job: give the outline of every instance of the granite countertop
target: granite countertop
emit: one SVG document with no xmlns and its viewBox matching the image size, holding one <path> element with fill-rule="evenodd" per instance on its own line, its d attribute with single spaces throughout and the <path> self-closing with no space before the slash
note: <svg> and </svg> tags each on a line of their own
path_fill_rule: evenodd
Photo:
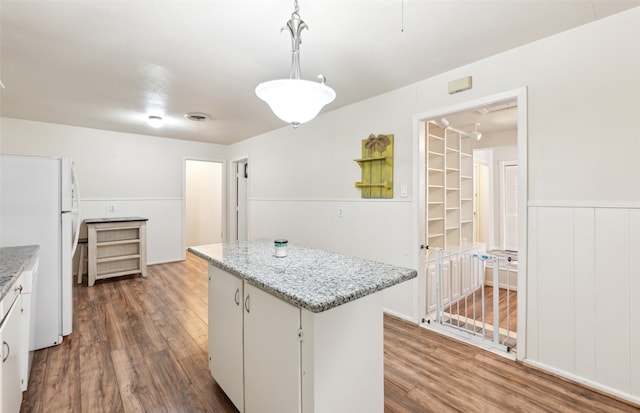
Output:
<svg viewBox="0 0 640 413">
<path fill-rule="evenodd" d="M 127 222 L 142 221 L 148 221 L 148 218 L 138 217 L 111 217 L 107 218 L 90 218 L 83 220 L 86 224 L 109 223 Z"/>
<path fill-rule="evenodd" d="M 239 241 L 223 244 L 214 244 L 188 248 L 189 252 L 209 261 L 213 265 L 238 276 L 252 284 L 292 304 L 317 313 L 330 309 L 416 277 L 417 273 L 415 270 L 290 244 L 287 248 L 287 256 L 283 258 L 274 257 L 274 240 L 261 239 L 253 241 Z"/>
<path fill-rule="evenodd" d="M 0 301 L 4 298 L 6 294 L 20 275 L 21 275 L 25 265 L 29 262 L 33 255 L 39 252 L 39 246 L 35 245 L 26 246 L 6 247 L 0 248 Z"/>
</svg>

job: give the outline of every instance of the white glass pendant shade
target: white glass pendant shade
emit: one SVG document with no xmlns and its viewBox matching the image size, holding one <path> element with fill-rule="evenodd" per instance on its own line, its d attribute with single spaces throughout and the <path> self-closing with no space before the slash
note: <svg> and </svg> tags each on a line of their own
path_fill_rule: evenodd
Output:
<svg viewBox="0 0 640 413">
<path fill-rule="evenodd" d="M 280 79 L 261 83 L 256 87 L 255 92 L 257 96 L 268 104 L 276 116 L 286 122 L 295 126 L 309 121 L 315 117 L 324 106 L 332 102 L 335 98 L 336 94 L 334 90 L 322 83 L 299 79 Z"/>
</svg>

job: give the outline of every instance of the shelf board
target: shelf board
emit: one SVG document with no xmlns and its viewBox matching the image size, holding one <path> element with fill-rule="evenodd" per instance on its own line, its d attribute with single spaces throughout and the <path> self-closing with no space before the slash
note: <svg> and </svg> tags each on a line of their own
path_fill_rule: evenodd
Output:
<svg viewBox="0 0 640 413">
<path fill-rule="evenodd" d="M 442 217 L 438 217 L 440 218 L 428 218 L 428 221 L 437 221 L 444 220 L 444 218 Z"/>
<path fill-rule="evenodd" d="M 428 151 L 427 152 L 427 153 L 433 155 L 443 157 L 444 155 L 444 153 L 443 152 L 439 152 L 430 150 Z"/>
<path fill-rule="evenodd" d="M 458 168 L 450 167 L 446 167 L 446 171 L 449 171 L 456 172 L 461 170 Z"/>
<path fill-rule="evenodd" d="M 458 207 L 448 207 L 444 209 L 448 210 L 446 211 L 452 211 L 461 209 Z"/>
<path fill-rule="evenodd" d="M 429 188 L 444 188 L 444 186 L 442 185 L 428 185 Z"/>
<path fill-rule="evenodd" d="M 441 168 L 435 168 L 432 167 L 428 168 L 428 171 L 439 172 L 443 172 L 445 171 Z"/>
<path fill-rule="evenodd" d="M 370 162 L 383 160 L 392 159 L 392 157 L 388 156 L 380 156 L 376 157 L 366 158 L 355 159 L 353 160 L 359 163 L 362 162 Z"/>
<path fill-rule="evenodd" d="M 453 188 L 447 187 L 446 190 L 449 191 L 459 191 L 459 188 Z"/>
<path fill-rule="evenodd" d="M 459 222 L 462 224 L 460 225 L 470 224 L 474 221 L 471 220 L 466 220 Z"/>
<path fill-rule="evenodd" d="M 461 201 L 471 201 L 474 199 L 470 198 L 461 198 Z"/>
<path fill-rule="evenodd" d="M 474 178 L 472 176 L 462 175 L 459 177 L 462 179 L 470 179 Z"/>
<path fill-rule="evenodd" d="M 96 242 L 96 246 L 98 247 L 107 246 L 118 245 L 133 244 L 140 243 L 140 239 L 127 239 L 125 240 L 106 241 L 100 242 Z"/>
<path fill-rule="evenodd" d="M 472 154 L 466 153 L 461 151 L 461 153 L 460 151 L 461 156 L 470 157 L 472 157 Z"/>
<path fill-rule="evenodd" d="M 430 138 L 440 140 L 444 140 L 444 138 L 442 137 L 431 134 L 428 134 L 428 138 Z"/>
<path fill-rule="evenodd" d="M 459 228 L 459 226 L 451 226 L 453 227 L 449 227 L 445 228 L 445 231 L 448 232 L 456 230 L 460 229 Z"/>
<path fill-rule="evenodd" d="M 459 154 L 459 150 L 455 148 L 446 147 L 446 150 L 450 152 L 458 152 Z"/>
<path fill-rule="evenodd" d="M 356 182 L 355 185 L 356 188 L 379 188 L 392 189 L 393 187 L 393 183 L 391 182 L 385 181 L 384 183 L 374 184 L 367 184 L 360 182 Z"/>
<path fill-rule="evenodd" d="M 137 254 L 132 254 L 130 255 L 124 255 L 111 257 L 99 258 L 96 259 L 96 263 L 100 263 L 111 262 L 127 260 L 132 259 L 139 259 L 141 255 Z"/>
<path fill-rule="evenodd" d="M 433 238 L 440 237 L 444 236 L 444 233 L 437 233 L 433 234 L 429 234 L 428 237 L 429 238 Z"/>
<path fill-rule="evenodd" d="M 116 272 L 106 273 L 101 273 L 98 275 L 96 275 L 96 280 L 108 278 L 121 276 L 126 275 L 137 274 L 141 273 L 141 269 L 132 269 L 128 270 L 125 270 Z"/>
<path fill-rule="evenodd" d="M 431 205 L 441 205 L 445 203 L 442 201 L 428 201 L 428 204 Z"/>
</svg>

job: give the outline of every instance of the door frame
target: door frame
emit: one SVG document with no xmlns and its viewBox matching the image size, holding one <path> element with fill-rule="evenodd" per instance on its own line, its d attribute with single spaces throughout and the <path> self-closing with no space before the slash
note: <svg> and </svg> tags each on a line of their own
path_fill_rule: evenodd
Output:
<svg viewBox="0 0 640 413">
<path fill-rule="evenodd" d="M 416 224 L 414 228 L 414 238 L 416 247 L 427 245 L 425 237 L 425 198 L 426 180 L 424 167 L 425 159 L 425 133 L 424 122 L 430 119 L 435 119 L 455 113 L 469 111 L 479 107 L 513 99 L 517 100 L 517 114 L 518 180 L 518 208 L 519 212 L 518 221 L 518 237 L 519 261 L 517 301 L 517 359 L 522 360 L 526 358 L 527 280 L 528 199 L 527 134 L 527 87 L 519 88 L 463 102 L 450 106 L 437 108 L 426 112 L 413 115 L 413 160 L 415 166 L 413 176 L 415 199 L 415 210 Z M 418 321 L 422 324 L 426 314 L 426 286 L 427 282 L 426 265 L 427 249 L 419 249 L 417 254 L 416 265 L 418 269 L 418 286 L 419 290 L 416 298 L 418 307 Z"/>
<path fill-rule="evenodd" d="M 182 158 L 182 229 L 181 233 L 182 239 L 182 247 L 181 256 L 182 260 L 186 259 L 186 184 L 187 175 L 186 173 L 187 161 L 192 161 L 213 162 L 221 164 L 221 215 L 222 221 L 221 225 L 222 231 L 222 237 L 223 243 L 227 238 L 227 190 L 226 167 L 227 163 L 226 159 L 214 158 L 191 157 L 187 156 Z"/>
<path fill-rule="evenodd" d="M 237 188 L 236 175 L 237 165 L 241 163 L 249 163 L 249 157 L 246 155 L 234 158 L 229 162 L 228 181 L 229 196 L 228 201 L 228 240 L 237 240 L 237 217 L 235 213 L 236 211 Z M 247 177 L 247 186 L 245 204 L 245 222 L 247 230 L 247 239 L 250 239 L 249 207 L 250 187 L 250 179 Z"/>
</svg>

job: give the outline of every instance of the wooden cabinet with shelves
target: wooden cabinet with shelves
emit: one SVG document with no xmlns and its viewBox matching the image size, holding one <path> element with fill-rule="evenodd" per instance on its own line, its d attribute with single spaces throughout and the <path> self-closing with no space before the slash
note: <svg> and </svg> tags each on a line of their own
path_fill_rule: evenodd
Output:
<svg viewBox="0 0 640 413">
<path fill-rule="evenodd" d="M 101 279 L 139 273 L 146 277 L 146 218 L 134 217 L 125 217 L 121 218 L 109 218 L 89 219 L 85 220 L 88 232 L 88 246 L 89 250 L 88 259 L 89 286 L 94 285 L 95 281 Z"/>
<path fill-rule="evenodd" d="M 442 128 L 433 122 L 427 122 L 425 126 L 425 143 L 426 193 L 425 198 L 426 204 L 427 244 L 432 248 L 456 249 L 473 242 L 473 154 L 472 143 L 470 138 L 456 131 Z"/>
</svg>

